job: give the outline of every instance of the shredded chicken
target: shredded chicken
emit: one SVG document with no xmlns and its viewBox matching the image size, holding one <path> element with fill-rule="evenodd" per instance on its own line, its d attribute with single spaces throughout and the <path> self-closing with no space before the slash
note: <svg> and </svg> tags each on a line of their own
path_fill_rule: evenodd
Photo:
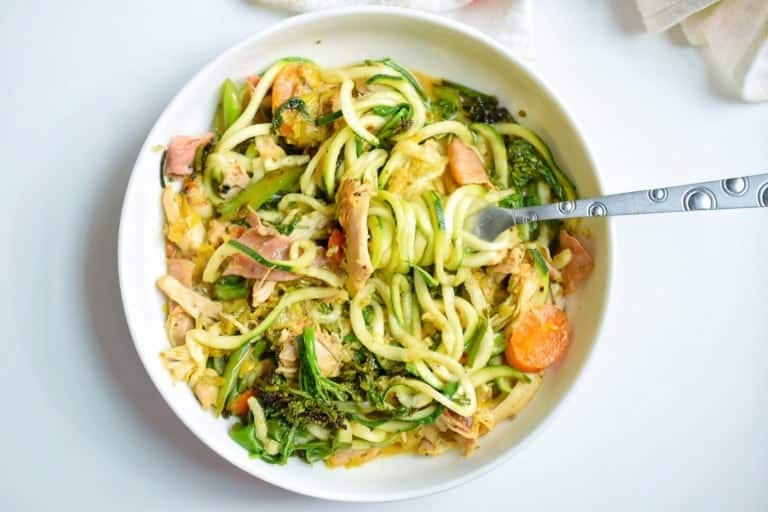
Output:
<svg viewBox="0 0 768 512">
<path fill-rule="evenodd" d="M 327 377 L 334 377 L 339 375 L 343 361 L 343 348 L 340 337 L 335 333 L 331 334 L 319 329 L 316 333 L 315 348 L 319 367 L 322 374 Z M 296 344 L 296 333 L 288 329 L 282 329 L 277 344 L 282 347 L 278 355 L 279 365 L 277 372 L 289 377 L 295 376 L 298 365 L 298 354 Z"/>
<path fill-rule="evenodd" d="M 212 217 L 214 212 L 212 204 L 210 203 L 208 199 L 200 177 L 198 176 L 193 179 L 189 179 L 184 182 L 183 189 L 184 193 L 191 208 L 197 212 L 202 218 L 207 219 Z"/>
<path fill-rule="evenodd" d="M 182 344 L 173 348 L 160 353 L 161 361 L 163 365 L 169 372 L 174 381 L 187 381 L 194 372 L 196 365 L 190 354 L 186 345 Z"/>
<path fill-rule="evenodd" d="M 520 266 L 524 260 L 525 253 L 523 248 L 518 246 L 509 250 L 501 262 L 489 268 L 488 271 L 498 282 L 508 275 L 520 273 Z"/>
<path fill-rule="evenodd" d="M 424 455 L 429 455 L 434 456 L 444 452 L 451 447 L 442 439 L 440 431 L 433 425 L 427 425 L 422 427 L 421 432 L 422 438 L 417 447 L 417 453 Z"/>
<path fill-rule="evenodd" d="M 260 156 L 265 159 L 276 160 L 283 158 L 286 156 L 285 150 L 277 144 L 276 137 L 269 135 L 264 135 L 255 137 L 255 145 L 259 155 Z"/>
<path fill-rule="evenodd" d="M 212 318 L 217 318 L 222 311 L 222 305 L 186 287 L 176 279 L 169 274 L 158 279 L 157 285 L 166 295 L 170 299 L 176 302 L 183 308 L 185 312 L 195 318 L 201 317 Z"/>
<path fill-rule="evenodd" d="M 208 409 L 212 407 L 216 404 L 219 387 L 221 383 L 221 379 L 213 368 L 206 368 L 200 375 L 193 387 L 193 391 L 203 409 Z"/>
<path fill-rule="evenodd" d="M 353 295 L 361 290 L 372 273 L 373 269 L 368 248 L 368 234 L 367 219 L 370 201 L 373 191 L 369 184 L 350 179 L 346 179 L 341 182 L 339 193 L 339 222 L 344 230 L 345 240 L 344 252 L 345 256 L 345 269 L 347 273 L 347 288 Z"/>
<path fill-rule="evenodd" d="M 377 457 L 382 450 L 379 448 L 370 448 L 365 450 L 343 449 L 335 452 L 325 460 L 329 467 L 355 466 L 363 464 Z"/>
<path fill-rule="evenodd" d="M 254 308 L 259 305 L 267 301 L 276 288 L 276 281 L 265 280 L 260 283 L 254 283 L 251 296 L 251 304 Z"/>
<path fill-rule="evenodd" d="M 221 183 L 221 189 L 227 192 L 221 195 L 225 198 L 233 197 L 238 194 L 240 190 L 246 187 L 250 181 L 250 177 L 245 169 L 239 165 L 235 165 L 227 168 L 223 175 Z"/>
<path fill-rule="evenodd" d="M 223 243 L 225 236 L 227 232 L 228 223 L 217 219 L 212 219 L 208 224 L 208 241 L 213 247 L 217 247 Z"/>
<path fill-rule="evenodd" d="M 464 438 L 475 438 L 479 435 L 474 427 L 473 417 L 470 416 L 466 417 L 460 416 L 448 410 L 439 416 L 434 425 L 442 432 L 450 431 L 455 433 Z"/>
<path fill-rule="evenodd" d="M 168 337 L 173 346 L 184 345 L 186 333 L 193 328 L 195 324 L 194 319 L 187 314 L 178 304 L 173 304 L 169 307 L 169 311 L 165 326 Z"/>
</svg>

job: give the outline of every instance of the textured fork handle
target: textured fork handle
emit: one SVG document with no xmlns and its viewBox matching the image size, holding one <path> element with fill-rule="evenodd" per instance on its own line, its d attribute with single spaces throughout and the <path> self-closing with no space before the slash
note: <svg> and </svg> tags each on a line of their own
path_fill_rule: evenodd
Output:
<svg viewBox="0 0 768 512">
<path fill-rule="evenodd" d="M 507 210 L 512 214 L 508 221 L 517 224 L 546 220 L 585 217 L 628 215 L 758 207 L 768 207 L 768 173 L 749 176 L 728 178 L 721 180 L 610 195 L 594 198 L 563 202 L 540 206 Z"/>
</svg>

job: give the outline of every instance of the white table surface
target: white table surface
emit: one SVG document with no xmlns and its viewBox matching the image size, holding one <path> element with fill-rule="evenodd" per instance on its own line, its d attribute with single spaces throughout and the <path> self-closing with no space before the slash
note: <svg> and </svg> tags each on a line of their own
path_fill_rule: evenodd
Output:
<svg viewBox="0 0 768 512">
<path fill-rule="evenodd" d="M 5 1 L 0 18 L 2 201 L 2 330 L 0 376 L 4 410 L 0 424 L 0 510 L 276 510 L 391 510 L 393 505 L 364 506 L 315 501 L 269 486 L 233 468 L 198 441 L 172 414 L 146 377 L 129 338 L 119 298 L 116 271 L 116 227 L 124 188 L 140 144 L 162 108 L 195 71 L 225 48 L 283 16 L 245 1 L 227 0 L 28 2 Z M 586 375 L 554 422 L 514 460 L 476 481 L 440 495 L 397 504 L 397 510 L 466 510 L 468 506 L 499 504 L 518 510 L 559 510 L 564 504 L 579 510 L 766 510 L 768 506 L 768 210 L 616 219 L 616 279 L 602 338 Z M 675 37 L 643 34 L 630 0 L 536 0 L 536 68 L 572 110 L 591 143 L 606 191 L 619 191 L 768 170 L 768 105 L 747 105 L 718 96 L 697 50 L 683 45 Z"/>
</svg>

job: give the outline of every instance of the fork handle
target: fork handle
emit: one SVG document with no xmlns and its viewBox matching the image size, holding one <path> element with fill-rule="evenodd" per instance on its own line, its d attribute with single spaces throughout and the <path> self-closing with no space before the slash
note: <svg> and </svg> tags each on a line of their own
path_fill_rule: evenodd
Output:
<svg viewBox="0 0 768 512">
<path fill-rule="evenodd" d="M 545 205 L 508 210 L 514 213 L 509 220 L 513 225 L 544 220 L 561 220 L 571 218 L 628 215 L 761 207 L 768 207 L 768 173 L 749 176 L 727 178 L 720 180 L 616 194 L 592 198 L 567 201 Z"/>
</svg>

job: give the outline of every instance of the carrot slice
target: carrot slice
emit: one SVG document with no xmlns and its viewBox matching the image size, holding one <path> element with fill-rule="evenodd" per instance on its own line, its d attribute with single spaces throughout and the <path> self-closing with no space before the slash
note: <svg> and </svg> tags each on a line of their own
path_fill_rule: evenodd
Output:
<svg viewBox="0 0 768 512">
<path fill-rule="evenodd" d="M 236 397 L 232 402 L 229 408 L 233 415 L 242 416 L 247 413 L 249 409 L 247 401 L 251 397 L 256 395 L 253 390 L 248 389 Z"/>
<path fill-rule="evenodd" d="M 513 328 L 506 351 L 507 362 L 512 366 L 520 370 L 528 372 L 535 372 L 540 371 L 558 362 L 563 356 L 570 343 L 570 326 L 566 313 L 562 310 L 553 305 L 539 305 L 531 308 L 517 323 Z"/>
</svg>

